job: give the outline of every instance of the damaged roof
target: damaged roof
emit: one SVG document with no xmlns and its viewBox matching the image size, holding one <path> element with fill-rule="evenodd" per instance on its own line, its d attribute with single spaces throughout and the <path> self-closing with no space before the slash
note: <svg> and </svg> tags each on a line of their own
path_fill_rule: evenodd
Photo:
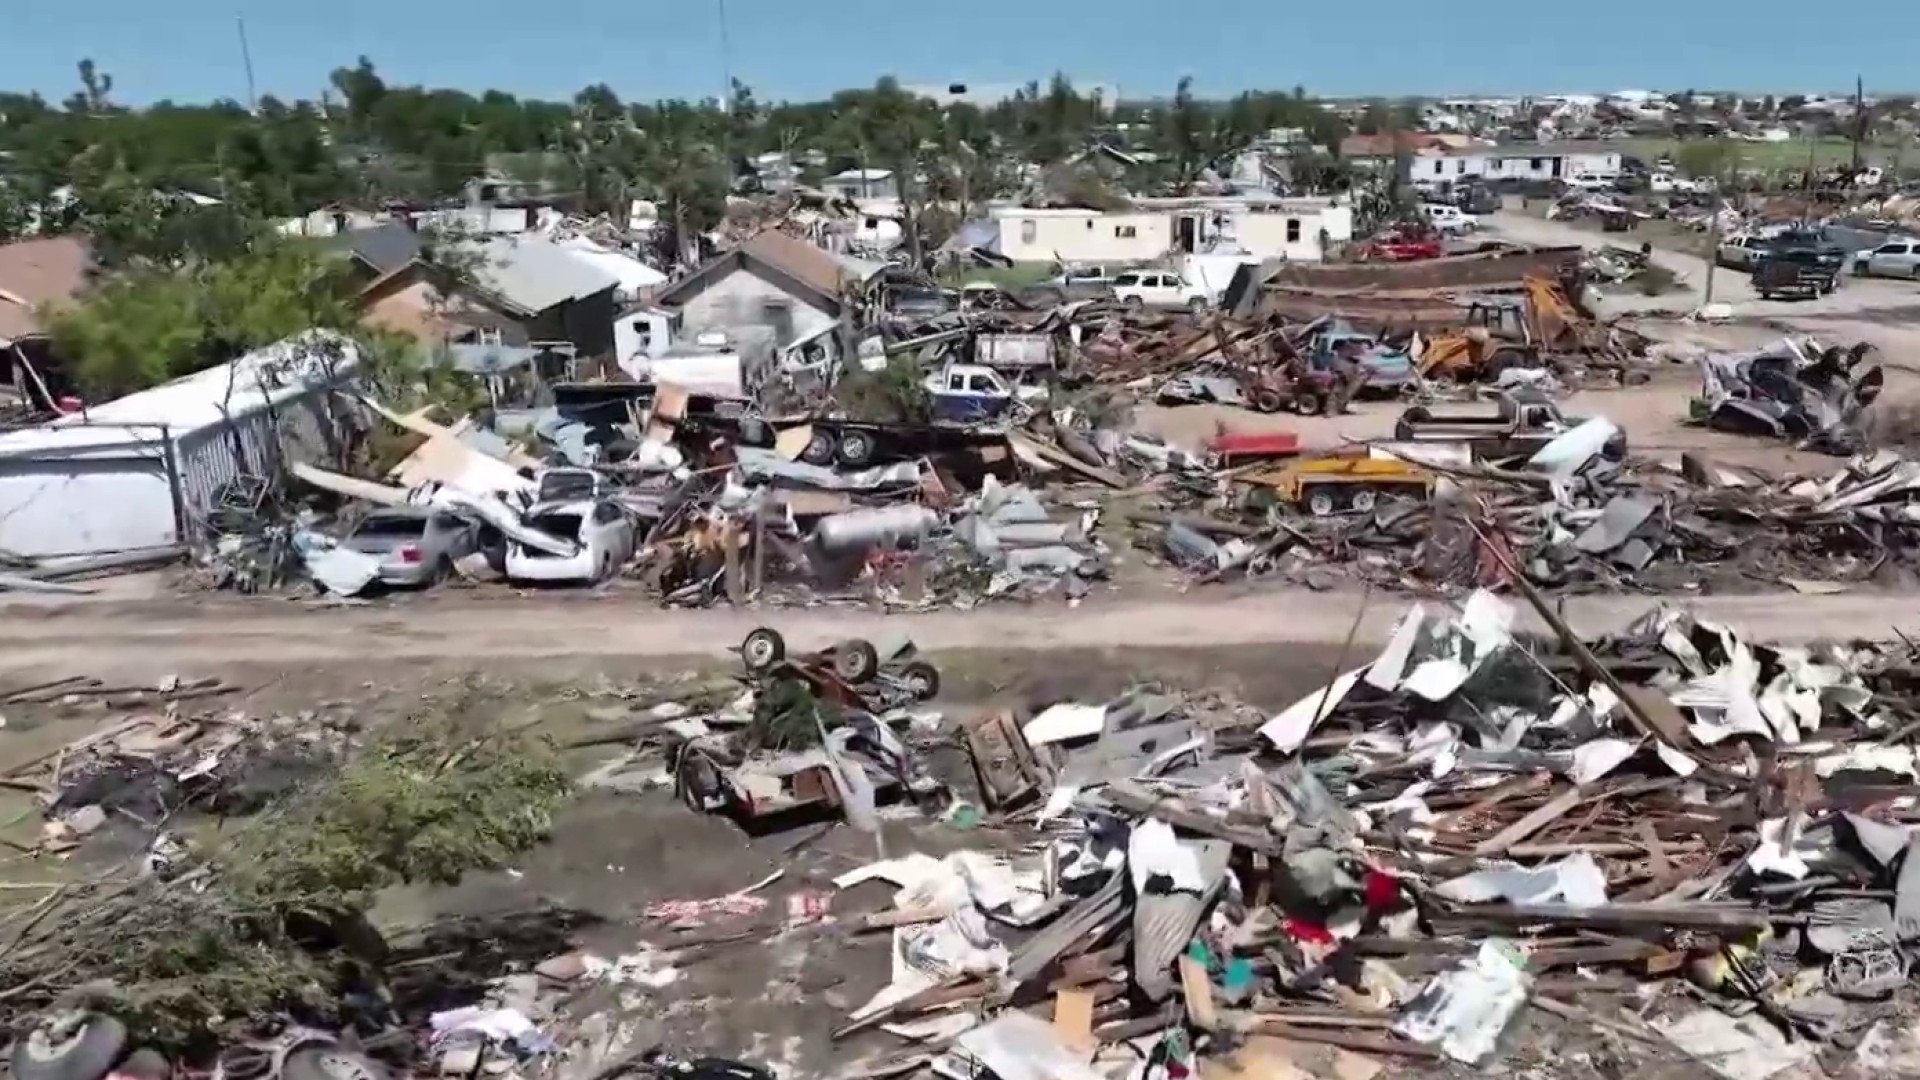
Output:
<svg viewBox="0 0 1920 1080">
<path fill-rule="evenodd" d="M 684 305 L 724 274 L 736 268 L 758 266 L 813 294 L 824 307 L 838 309 L 842 281 L 848 280 L 865 285 L 883 272 L 886 264 L 835 254 L 807 241 L 774 229 L 765 229 L 704 264 L 697 271 L 661 292 L 654 303 L 669 308 Z"/>
<path fill-rule="evenodd" d="M 36 312 L 46 304 L 75 300 L 85 289 L 93 265 L 91 243 L 81 237 L 63 236 L 24 240 L 0 246 L 0 343 L 45 332 Z"/>
<path fill-rule="evenodd" d="M 536 314 L 566 302 L 575 301 L 619 286 L 616 276 L 554 241 L 535 235 L 494 237 L 480 242 L 463 242 L 453 246 L 458 251 L 475 255 L 481 260 L 472 275 L 477 287 L 525 314 Z"/>
</svg>

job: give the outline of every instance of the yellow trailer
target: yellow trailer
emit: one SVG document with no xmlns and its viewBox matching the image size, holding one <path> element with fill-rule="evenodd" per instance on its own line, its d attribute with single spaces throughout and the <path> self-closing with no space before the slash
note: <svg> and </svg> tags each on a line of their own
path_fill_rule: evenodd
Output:
<svg viewBox="0 0 1920 1080">
<path fill-rule="evenodd" d="M 1436 482 L 1434 473 L 1393 457 L 1375 457 L 1356 454 L 1296 459 L 1287 463 L 1251 466 L 1234 474 L 1235 481 L 1268 491 L 1281 501 L 1304 508 L 1312 515 L 1323 517 L 1344 511 L 1371 512 L 1380 494 L 1431 497 Z"/>
</svg>

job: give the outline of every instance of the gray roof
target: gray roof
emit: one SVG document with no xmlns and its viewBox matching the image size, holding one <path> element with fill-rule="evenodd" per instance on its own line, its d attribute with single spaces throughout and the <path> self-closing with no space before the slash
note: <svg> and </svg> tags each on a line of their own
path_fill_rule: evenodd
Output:
<svg viewBox="0 0 1920 1080">
<path fill-rule="evenodd" d="M 354 256 L 382 275 L 389 274 L 409 264 L 420 255 L 421 245 L 418 235 L 403 224 L 390 222 L 373 228 L 353 231 L 341 235 L 337 240 Z"/>
<path fill-rule="evenodd" d="M 459 251 L 477 256 L 479 263 L 472 272 L 477 286 L 501 300 L 530 314 L 617 287 L 618 278 L 551 240 L 535 235 L 493 237 L 481 242 L 463 241 L 454 246 Z"/>
</svg>

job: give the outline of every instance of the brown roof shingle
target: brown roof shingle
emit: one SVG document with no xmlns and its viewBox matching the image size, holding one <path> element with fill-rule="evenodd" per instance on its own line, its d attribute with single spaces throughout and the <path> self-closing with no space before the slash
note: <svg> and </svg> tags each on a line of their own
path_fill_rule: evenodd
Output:
<svg viewBox="0 0 1920 1080">
<path fill-rule="evenodd" d="M 839 296 L 844 267 L 833 254 L 805 240 L 797 238 L 775 229 L 765 229 L 737 245 L 739 250 L 766 263 L 807 286 L 831 297 Z"/>
<path fill-rule="evenodd" d="M 92 266 L 91 244 L 83 238 L 65 236 L 33 239 L 0 245 L 0 342 L 44 331 L 36 312 L 41 306 L 77 299 L 85 289 Z"/>
</svg>

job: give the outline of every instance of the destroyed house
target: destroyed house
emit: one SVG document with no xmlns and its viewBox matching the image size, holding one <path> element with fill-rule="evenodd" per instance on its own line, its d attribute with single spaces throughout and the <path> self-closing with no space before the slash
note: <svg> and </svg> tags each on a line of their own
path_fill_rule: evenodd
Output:
<svg viewBox="0 0 1920 1080">
<path fill-rule="evenodd" d="M 863 294 L 878 278 L 885 264 L 845 257 L 773 229 L 754 235 L 655 295 L 653 304 L 671 315 L 673 338 L 685 341 L 716 333 L 738 338 L 741 329 L 761 326 L 771 331 L 775 351 L 817 345 L 826 361 L 841 356 L 836 330 L 853 296 Z"/>
</svg>

